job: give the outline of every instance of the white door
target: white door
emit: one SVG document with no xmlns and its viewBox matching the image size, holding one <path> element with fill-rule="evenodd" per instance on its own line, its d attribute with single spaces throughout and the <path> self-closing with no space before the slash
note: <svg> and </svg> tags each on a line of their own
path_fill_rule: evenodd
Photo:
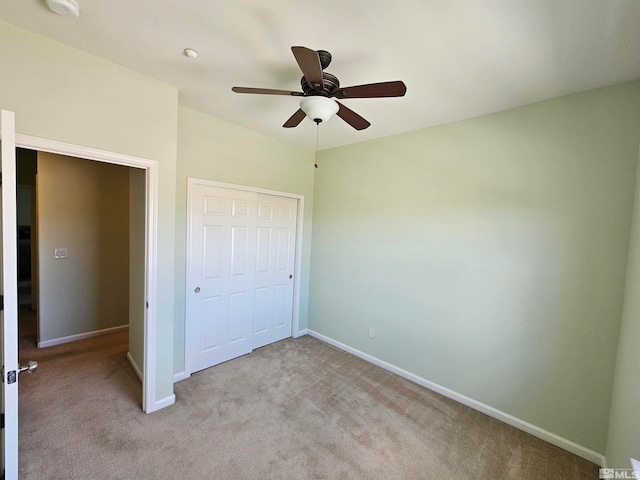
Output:
<svg viewBox="0 0 640 480">
<path fill-rule="evenodd" d="M 189 181 L 188 240 L 187 250 L 186 337 L 185 342 L 186 372 L 189 374 L 248 353 L 253 349 L 292 336 L 294 274 L 296 243 L 297 199 L 293 198 L 209 185 L 205 182 Z"/>
<path fill-rule="evenodd" d="M 296 222 L 297 216 L 297 199 L 273 195 L 257 194 L 257 220 L 255 302 L 253 330 L 253 347 L 257 348 L 291 336 L 293 312 L 293 276 L 295 261 Z"/>
<path fill-rule="evenodd" d="M 254 300 L 253 284 L 255 264 L 255 251 L 253 247 L 256 224 L 256 211 L 255 193 L 194 184 L 190 192 L 189 233 L 190 241 L 187 264 L 187 314 L 186 343 L 188 364 L 186 368 L 192 373 L 251 352 L 252 348 L 252 327 Z"/>
<path fill-rule="evenodd" d="M 2 265 L 1 293 L 4 301 L 4 307 L 0 314 L 2 341 L 2 412 L 5 418 L 2 434 L 2 467 L 5 479 L 17 479 L 18 475 L 18 361 L 17 258 L 16 193 L 15 152 L 15 113 L 2 110 L 1 115 L 1 170 L 2 176 L 1 191 L 1 202 L 2 244 L 0 261 Z"/>
</svg>

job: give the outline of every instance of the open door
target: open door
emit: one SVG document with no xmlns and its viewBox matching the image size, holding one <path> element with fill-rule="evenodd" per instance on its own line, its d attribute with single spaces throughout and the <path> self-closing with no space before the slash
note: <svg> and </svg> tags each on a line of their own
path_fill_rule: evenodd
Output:
<svg viewBox="0 0 640 480">
<path fill-rule="evenodd" d="M 2 422 L 3 426 L 1 438 L 2 478 L 11 479 L 18 479 L 18 380 L 18 307 L 17 284 L 16 195 L 15 128 L 15 116 L 13 112 L 2 110 L 0 127 L 1 141 L 1 212 L 0 219 L 2 232 L 0 241 L 2 245 L 0 261 L 2 270 L 0 281 L 0 290 L 3 305 L 0 315 L 2 342 Z"/>
</svg>

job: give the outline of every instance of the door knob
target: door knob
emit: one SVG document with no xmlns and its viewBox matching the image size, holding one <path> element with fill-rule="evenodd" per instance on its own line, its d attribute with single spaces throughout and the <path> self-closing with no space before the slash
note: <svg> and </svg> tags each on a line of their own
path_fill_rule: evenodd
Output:
<svg viewBox="0 0 640 480">
<path fill-rule="evenodd" d="M 22 373 L 26 371 L 26 372 L 31 374 L 31 373 L 35 372 L 38 368 L 38 364 L 37 362 L 32 360 L 31 362 L 30 360 L 26 366 L 20 366 L 18 370 L 19 373 Z"/>
<path fill-rule="evenodd" d="M 195 293 L 199 293 L 201 291 L 200 287 L 196 287 L 194 290 Z"/>
</svg>

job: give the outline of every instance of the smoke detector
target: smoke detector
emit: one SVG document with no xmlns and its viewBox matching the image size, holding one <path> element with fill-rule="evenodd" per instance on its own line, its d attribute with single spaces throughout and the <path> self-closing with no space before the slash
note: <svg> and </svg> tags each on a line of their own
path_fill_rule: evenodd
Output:
<svg viewBox="0 0 640 480">
<path fill-rule="evenodd" d="M 75 18 L 79 17 L 80 10 L 78 5 L 75 0 L 46 0 L 47 6 L 54 12 L 60 15 L 71 18 Z"/>
</svg>

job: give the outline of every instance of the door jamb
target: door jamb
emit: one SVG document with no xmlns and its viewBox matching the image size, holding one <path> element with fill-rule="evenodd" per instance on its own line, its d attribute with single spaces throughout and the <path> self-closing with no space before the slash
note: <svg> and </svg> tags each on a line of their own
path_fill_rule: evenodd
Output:
<svg viewBox="0 0 640 480">
<path fill-rule="evenodd" d="M 302 250 L 303 230 L 304 208 L 304 195 L 272 190 L 256 187 L 229 183 L 198 178 L 192 177 L 187 177 L 187 228 L 186 251 L 186 258 L 189 259 L 189 247 L 191 239 L 191 218 L 189 214 L 191 207 L 191 193 L 193 185 L 198 184 L 222 188 L 253 192 L 296 199 L 298 202 L 296 225 L 295 257 L 294 264 L 293 309 L 292 328 L 291 337 L 297 338 L 305 334 L 305 332 L 300 331 L 299 324 L 300 302 L 300 287 L 302 264 Z M 174 377 L 174 381 L 182 380 L 190 376 L 188 360 L 186 328 L 187 314 L 186 308 L 187 304 L 185 296 L 185 309 L 184 362 L 184 374 L 178 378 Z M 185 295 L 189 295 L 188 282 L 188 272 L 185 273 Z M 189 263 L 187 260 L 186 264 L 188 268 Z"/>
<path fill-rule="evenodd" d="M 156 303 L 157 281 L 157 239 L 158 197 L 158 161 L 97 149 L 16 133 L 15 143 L 17 147 L 80 158 L 84 159 L 142 169 L 146 171 L 146 214 L 145 237 L 145 294 L 147 305 L 144 322 L 144 348 L 142 388 L 142 410 L 148 414 L 166 406 L 164 401 L 156 402 Z"/>
</svg>

